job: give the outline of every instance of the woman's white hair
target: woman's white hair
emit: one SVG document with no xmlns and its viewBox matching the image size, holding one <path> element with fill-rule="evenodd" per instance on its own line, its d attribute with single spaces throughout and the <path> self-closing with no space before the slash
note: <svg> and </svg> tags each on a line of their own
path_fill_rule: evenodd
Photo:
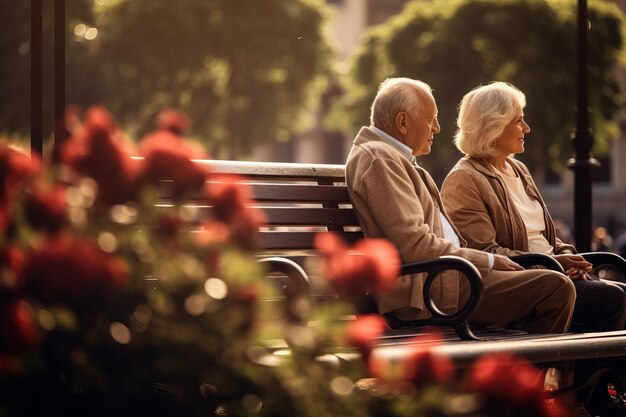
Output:
<svg viewBox="0 0 626 417">
<path fill-rule="evenodd" d="M 501 82 L 493 82 L 487 85 L 477 87 L 464 96 L 459 106 L 459 112 L 457 122 L 458 129 L 454 138 L 454 143 L 458 149 L 468 157 L 482 158 L 495 156 L 497 152 L 495 148 L 497 139 L 502 133 L 507 124 L 515 118 L 520 107 L 524 108 L 526 104 L 525 95 L 518 89 L 509 83 Z"/>
<path fill-rule="evenodd" d="M 396 116 L 400 111 L 417 112 L 419 111 L 421 104 L 418 96 L 415 92 L 415 88 L 419 88 L 432 94 L 432 90 L 429 85 L 421 81 L 399 76 L 398 78 L 389 78 L 382 82 L 379 87 L 375 98 L 371 106 L 370 123 L 383 131 L 390 132 L 394 130 L 394 121 Z"/>
</svg>

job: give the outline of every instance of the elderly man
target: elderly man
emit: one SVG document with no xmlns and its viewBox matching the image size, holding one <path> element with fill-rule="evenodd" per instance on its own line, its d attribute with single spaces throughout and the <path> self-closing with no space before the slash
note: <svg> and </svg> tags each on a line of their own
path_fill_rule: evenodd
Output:
<svg viewBox="0 0 626 417">
<path fill-rule="evenodd" d="M 346 178 L 349 192 L 364 234 L 369 237 L 382 237 L 391 242 L 398 250 L 403 263 L 435 258 L 442 255 L 455 255 L 467 259 L 476 266 L 482 275 L 484 287 L 483 299 L 477 309 L 470 317 L 471 323 L 487 327 L 514 327 L 537 333 L 566 332 L 569 326 L 575 302 L 575 287 L 564 274 L 547 270 L 525 270 L 507 257 L 466 248 L 465 244 L 444 211 L 439 192 L 430 175 L 415 163 L 415 156 L 429 155 L 435 134 L 440 131 L 436 103 L 429 86 L 423 82 L 406 78 L 393 78 L 382 83 L 371 107 L 371 126 L 361 128 L 355 139 L 347 161 Z M 380 313 L 393 313 L 401 320 L 410 320 L 427 317 L 422 292 L 425 276 L 419 275 L 401 277 L 393 291 L 374 295 Z M 454 312 L 468 297 L 468 284 L 454 272 L 446 272 L 431 293 L 437 306 L 444 312 Z"/>
</svg>

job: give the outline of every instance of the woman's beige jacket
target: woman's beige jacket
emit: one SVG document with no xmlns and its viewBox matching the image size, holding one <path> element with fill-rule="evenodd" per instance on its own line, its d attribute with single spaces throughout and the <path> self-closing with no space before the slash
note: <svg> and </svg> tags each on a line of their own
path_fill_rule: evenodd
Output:
<svg viewBox="0 0 626 417">
<path fill-rule="evenodd" d="M 449 173 L 442 186 L 441 195 L 447 212 L 461 234 L 468 243 L 469 247 L 508 256 L 512 256 L 528 253 L 528 242 L 526 228 L 519 212 L 512 202 L 511 197 L 503 181 L 497 174 L 495 169 L 486 159 L 472 158 L 462 158 Z M 526 166 L 513 158 L 506 159 L 521 179 L 529 196 L 539 201 L 543 210 L 545 225 L 544 236 L 553 247 L 555 254 L 570 253 L 576 252 L 574 247 L 564 243 L 556 237 L 555 226 L 546 206 Z"/>
<path fill-rule="evenodd" d="M 465 248 L 458 248 L 444 238 L 440 215 L 443 208 L 439 192 L 431 177 L 424 169 L 412 164 L 404 154 L 380 138 L 377 133 L 368 127 L 363 127 L 355 139 L 347 160 L 346 171 L 347 187 L 364 235 L 368 237 L 385 238 L 397 248 L 404 263 L 435 258 L 444 255 L 454 255 L 462 257 L 473 263 L 484 276 L 488 273 L 488 257 L 486 253 Z M 420 311 L 419 317 L 427 317 L 422 293 L 425 275 L 419 274 L 411 277 L 400 277 L 394 292 L 375 295 L 379 311 L 383 313 L 410 306 Z M 448 272 L 431 294 L 436 305 L 445 312 L 455 311 L 458 305 L 459 289 L 458 273 Z"/>
</svg>

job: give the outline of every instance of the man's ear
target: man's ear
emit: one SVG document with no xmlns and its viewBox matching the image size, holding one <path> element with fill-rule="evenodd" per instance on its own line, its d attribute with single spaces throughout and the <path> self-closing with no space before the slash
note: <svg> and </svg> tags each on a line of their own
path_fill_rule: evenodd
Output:
<svg viewBox="0 0 626 417">
<path fill-rule="evenodd" d="M 408 122 L 407 113 L 403 111 L 401 111 L 396 114 L 395 120 L 395 124 L 397 129 L 401 134 L 405 135 L 408 131 Z"/>
</svg>

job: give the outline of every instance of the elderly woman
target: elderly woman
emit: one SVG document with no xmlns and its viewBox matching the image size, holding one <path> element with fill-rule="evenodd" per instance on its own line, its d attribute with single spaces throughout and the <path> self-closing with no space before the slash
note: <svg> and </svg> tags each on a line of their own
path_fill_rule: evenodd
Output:
<svg viewBox="0 0 626 417">
<path fill-rule="evenodd" d="M 575 308 L 570 331 L 606 331 L 624 328 L 626 295 L 625 291 L 615 283 L 599 280 L 590 274 L 593 266 L 577 253 L 574 247 L 564 243 L 557 238 L 553 221 L 539 192 L 526 166 L 512 157 L 524 151 L 524 138 L 531 130 L 524 119 L 525 95 L 509 83 L 495 82 L 476 88 L 465 95 L 460 104 L 457 123 L 458 127 L 454 142 L 457 147 L 466 156 L 458 162 L 445 179 L 441 193 L 445 209 L 469 247 L 503 255 L 511 256 L 534 252 L 544 253 L 553 256 L 563 267 L 567 275 L 573 280 L 577 293 Z"/>
</svg>

